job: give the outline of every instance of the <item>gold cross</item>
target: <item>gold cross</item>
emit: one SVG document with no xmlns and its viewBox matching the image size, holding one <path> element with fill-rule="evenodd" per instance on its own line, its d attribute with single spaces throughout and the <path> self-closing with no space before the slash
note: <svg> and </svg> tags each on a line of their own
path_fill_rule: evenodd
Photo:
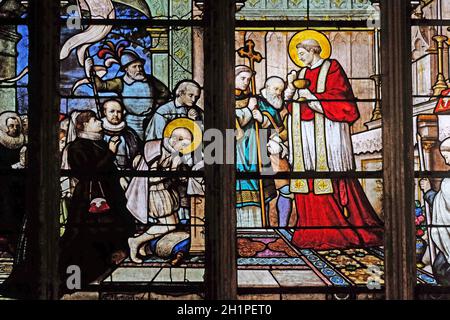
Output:
<svg viewBox="0 0 450 320">
<path fill-rule="evenodd" d="M 261 62 L 263 58 L 261 54 L 253 49 L 255 48 L 255 44 L 253 40 L 247 40 L 244 46 L 237 50 L 239 57 L 249 59 L 250 64 L 250 68 L 254 73 L 255 69 L 255 62 L 259 63 Z M 252 80 L 253 79 L 251 84 L 252 94 L 255 95 L 256 93 L 256 85 L 253 76 Z"/>
</svg>

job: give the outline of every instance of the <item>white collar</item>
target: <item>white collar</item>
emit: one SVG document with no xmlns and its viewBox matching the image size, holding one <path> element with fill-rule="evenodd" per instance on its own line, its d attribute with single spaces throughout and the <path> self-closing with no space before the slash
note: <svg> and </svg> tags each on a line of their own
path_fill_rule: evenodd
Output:
<svg viewBox="0 0 450 320">
<path fill-rule="evenodd" d="M 324 60 L 325 59 L 322 59 L 318 60 L 315 64 L 310 67 L 310 69 L 314 69 L 319 67 L 323 64 Z"/>
<path fill-rule="evenodd" d="M 94 141 L 98 141 L 103 139 L 103 134 L 101 133 L 89 132 L 81 131 L 77 133 L 77 137 L 85 139 Z"/>
<path fill-rule="evenodd" d="M 111 124 L 105 117 L 101 119 L 102 123 L 102 127 L 107 131 L 113 133 L 118 133 L 122 131 L 126 127 L 126 123 L 127 122 L 123 121 L 117 125 Z"/>
<path fill-rule="evenodd" d="M 9 149 L 15 150 L 20 148 L 24 145 L 25 141 L 25 137 L 22 133 L 17 137 L 12 137 L 2 130 L 0 130 L 0 144 Z"/>
</svg>

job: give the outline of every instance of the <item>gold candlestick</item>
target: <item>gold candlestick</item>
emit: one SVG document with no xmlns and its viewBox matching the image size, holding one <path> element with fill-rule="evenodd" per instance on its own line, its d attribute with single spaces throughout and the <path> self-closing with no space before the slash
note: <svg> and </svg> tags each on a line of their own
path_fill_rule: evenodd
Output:
<svg viewBox="0 0 450 320">
<path fill-rule="evenodd" d="M 381 75 L 377 74 L 369 77 L 375 82 L 375 88 L 376 100 L 372 115 L 371 121 L 373 121 L 378 120 L 382 118 L 381 106 L 380 102 L 381 96 Z"/>
<path fill-rule="evenodd" d="M 443 54 L 444 44 L 448 39 L 446 36 L 442 35 L 437 35 L 433 37 L 433 40 L 437 42 L 438 48 L 438 72 L 437 81 L 435 85 L 433 87 L 434 92 L 433 95 L 435 96 L 439 96 L 442 92 L 442 91 L 448 89 L 443 72 Z"/>
</svg>

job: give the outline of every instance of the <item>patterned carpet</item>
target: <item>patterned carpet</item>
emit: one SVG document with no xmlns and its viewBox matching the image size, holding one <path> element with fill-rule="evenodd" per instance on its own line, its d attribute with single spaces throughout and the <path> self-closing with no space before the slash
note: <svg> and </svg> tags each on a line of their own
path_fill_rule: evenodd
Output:
<svg viewBox="0 0 450 320">
<path fill-rule="evenodd" d="M 321 281 L 322 285 L 335 286 L 365 286 L 369 288 L 378 288 L 384 284 L 383 261 L 384 254 L 381 248 L 373 248 L 338 250 L 317 251 L 309 249 L 297 249 L 290 244 L 291 234 L 287 230 L 278 231 L 267 229 L 256 231 L 244 231 L 238 234 L 238 251 L 239 255 L 238 262 L 239 269 L 252 270 L 272 270 L 276 269 L 309 270 L 314 272 L 316 279 L 302 282 L 300 278 L 297 284 L 307 286 L 313 284 L 317 285 Z M 433 276 L 424 270 L 417 269 L 418 282 L 427 284 L 436 285 Z M 270 271 L 276 280 L 274 273 Z"/>
</svg>

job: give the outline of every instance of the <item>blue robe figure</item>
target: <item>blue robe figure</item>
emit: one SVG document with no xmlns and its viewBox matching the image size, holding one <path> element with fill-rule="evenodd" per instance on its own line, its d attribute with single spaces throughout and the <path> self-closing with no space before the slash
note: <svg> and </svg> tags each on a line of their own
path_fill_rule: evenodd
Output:
<svg viewBox="0 0 450 320">
<path fill-rule="evenodd" d="M 257 143 L 256 130 L 256 123 L 253 117 L 252 112 L 248 107 L 249 97 L 241 93 L 236 99 L 236 118 L 237 124 L 236 159 L 236 168 L 238 172 L 259 172 Z M 248 180 L 237 180 L 236 185 L 236 189 L 237 227 L 263 227 L 261 206 L 260 187 L 259 179 L 250 179 Z M 269 208 L 268 203 L 275 198 L 276 194 L 273 181 L 263 179 L 264 202 L 267 213 Z M 271 167 L 270 161 L 267 155 L 267 149 L 264 144 L 261 149 L 261 154 L 266 153 L 265 157 L 262 156 L 262 168 L 270 171 Z M 258 106 L 264 110 L 269 109 L 260 102 Z"/>
</svg>

